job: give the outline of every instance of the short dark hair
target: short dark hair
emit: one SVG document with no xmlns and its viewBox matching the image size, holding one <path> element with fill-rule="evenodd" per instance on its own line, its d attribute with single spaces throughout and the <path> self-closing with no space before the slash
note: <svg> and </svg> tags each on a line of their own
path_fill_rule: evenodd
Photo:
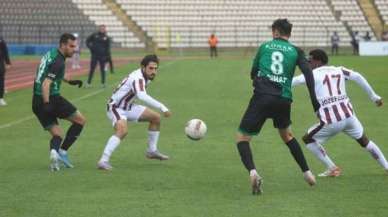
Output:
<svg viewBox="0 0 388 217">
<path fill-rule="evenodd" d="M 143 58 L 141 62 L 141 66 L 142 66 L 146 67 L 150 62 L 154 62 L 158 64 L 159 64 L 159 60 L 157 56 L 158 55 L 152 54 L 151 55 L 147 55 Z"/>
<path fill-rule="evenodd" d="M 61 35 L 59 43 L 60 45 L 63 44 L 67 44 L 68 40 L 72 40 L 72 41 L 76 40 L 76 38 L 73 34 L 67 33 L 65 33 Z"/>
<path fill-rule="evenodd" d="M 280 34 L 280 35 L 289 36 L 291 35 L 292 27 L 293 25 L 286 19 L 278 19 L 274 21 L 272 25 L 272 30 L 278 30 Z"/>
<path fill-rule="evenodd" d="M 327 64 L 328 62 L 328 56 L 324 50 L 319 49 L 315 49 L 311 51 L 310 50 L 309 55 L 310 57 L 315 60 L 320 61 L 324 64 Z"/>
</svg>

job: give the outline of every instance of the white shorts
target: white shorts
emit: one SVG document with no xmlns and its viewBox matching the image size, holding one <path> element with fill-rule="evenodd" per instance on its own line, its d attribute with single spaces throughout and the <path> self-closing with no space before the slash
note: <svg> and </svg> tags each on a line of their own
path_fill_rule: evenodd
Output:
<svg viewBox="0 0 388 217">
<path fill-rule="evenodd" d="M 108 109 L 107 114 L 108 118 L 112 121 L 112 126 L 115 126 L 116 122 L 121 119 L 126 120 L 129 122 L 138 122 L 139 119 L 145 110 L 146 108 L 145 106 L 134 104 L 133 103 L 129 110 L 123 110 L 122 108 L 118 108 L 111 106 L 113 105 L 108 105 Z"/>
<path fill-rule="evenodd" d="M 357 140 L 361 138 L 363 134 L 363 127 L 359 120 L 354 115 L 341 121 L 330 124 L 327 124 L 319 123 L 315 125 L 308 130 L 308 138 L 312 139 L 313 140 L 319 144 L 323 145 L 326 141 L 340 132 L 343 132 L 352 138 Z"/>
</svg>

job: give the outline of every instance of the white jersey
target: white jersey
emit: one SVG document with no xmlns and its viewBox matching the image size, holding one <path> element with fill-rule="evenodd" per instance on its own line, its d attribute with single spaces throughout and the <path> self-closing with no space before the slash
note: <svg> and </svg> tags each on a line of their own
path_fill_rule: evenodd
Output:
<svg viewBox="0 0 388 217">
<path fill-rule="evenodd" d="M 145 78 L 140 68 L 131 73 L 125 78 L 122 81 L 114 91 L 113 94 L 108 102 L 108 107 L 110 106 L 121 109 L 126 110 L 130 110 L 132 105 L 136 98 L 153 107 L 163 112 L 168 111 L 168 108 L 161 103 L 154 99 L 146 93 L 146 88 L 151 81 Z"/>
<path fill-rule="evenodd" d="M 335 123 L 350 117 L 354 114 L 353 108 L 349 99 L 346 93 L 346 88 L 345 81 L 352 80 L 359 84 L 368 94 L 372 101 L 374 101 L 381 99 L 373 90 L 366 80 L 357 72 L 341 67 L 327 66 L 323 66 L 313 70 L 313 74 L 315 83 L 315 92 L 317 99 L 320 104 L 320 107 L 318 111 L 318 116 L 323 123 L 328 124 Z M 293 78 L 292 86 L 305 83 L 304 75 L 300 75 Z"/>
</svg>

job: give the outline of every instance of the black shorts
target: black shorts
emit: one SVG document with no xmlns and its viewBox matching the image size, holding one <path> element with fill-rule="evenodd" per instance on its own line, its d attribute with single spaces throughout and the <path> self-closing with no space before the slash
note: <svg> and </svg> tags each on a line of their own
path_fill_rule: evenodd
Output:
<svg viewBox="0 0 388 217">
<path fill-rule="evenodd" d="M 275 128 L 281 129 L 285 129 L 291 125 L 290 115 L 291 107 L 291 101 L 290 101 L 279 96 L 267 95 L 261 94 L 263 95 L 254 94 L 251 99 L 247 109 L 240 123 L 239 130 L 241 133 L 249 135 L 257 135 L 260 131 L 267 118 L 273 119 L 273 124 Z"/>
<path fill-rule="evenodd" d="M 59 95 L 55 96 L 50 96 L 49 101 L 53 106 L 53 111 L 52 113 L 48 113 L 43 110 L 43 101 L 42 96 L 35 95 L 33 96 L 32 105 L 32 109 L 34 113 L 38 119 L 44 129 L 48 130 L 51 126 L 59 124 L 57 118 L 61 118 L 62 119 L 67 118 L 73 115 L 74 115 L 77 110 L 77 108 L 64 98 L 63 97 Z"/>
</svg>

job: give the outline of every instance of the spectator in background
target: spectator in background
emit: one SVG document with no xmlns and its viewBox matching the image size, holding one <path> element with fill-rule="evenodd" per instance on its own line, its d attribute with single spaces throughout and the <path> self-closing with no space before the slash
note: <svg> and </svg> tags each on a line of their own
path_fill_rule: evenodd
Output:
<svg viewBox="0 0 388 217">
<path fill-rule="evenodd" d="M 335 55 L 338 55 L 338 51 L 339 47 L 340 38 L 337 33 L 338 32 L 334 31 L 332 36 L 331 37 L 331 44 L 332 50 L 331 48 L 331 53 L 333 56 L 335 51 Z"/>
<path fill-rule="evenodd" d="M 5 76 L 6 70 L 10 68 L 11 64 L 6 43 L 3 39 L 4 38 L 0 37 L 0 106 L 6 106 L 7 104 L 4 99 L 4 90 Z"/>
<path fill-rule="evenodd" d="M 382 40 L 383 41 L 388 41 L 388 31 L 384 31 L 382 34 L 382 38 L 381 36 Z"/>
<path fill-rule="evenodd" d="M 210 47 L 210 56 L 211 58 L 216 57 L 218 56 L 217 49 L 218 39 L 215 35 L 214 33 L 212 34 L 211 35 L 208 40 L 208 43 Z"/>
<path fill-rule="evenodd" d="M 353 54 L 358 54 L 359 50 L 359 44 L 360 38 L 358 34 L 358 31 L 354 31 L 353 33 L 352 31 L 351 40 L 351 44 L 353 48 Z"/>
<path fill-rule="evenodd" d="M 94 72 L 97 65 L 97 63 L 99 63 L 101 75 L 101 79 L 102 87 L 106 87 L 105 80 L 106 73 L 105 70 L 105 64 L 108 60 L 110 51 L 109 52 L 110 46 L 110 41 L 108 36 L 107 35 L 106 30 L 106 26 L 104 25 L 100 25 L 99 27 L 99 31 L 90 35 L 87 39 L 86 42 L 87 47 L 90 49 L 91 54 L 91 58 L 90 69 L 86 87 L 90 87 Z"/>
<path fill-rule="evenodd" d="M 371 37 L 369 33 L 369 31 L 367 31 L 364 37 L 363 36 L 364 41 L 371 41 Z"/>
<path fill-rule="evenodd" d="M 71 59 L 72 67 L 72 69 L 79 69 L 81 68 L 80 63 L 80 58 L 81 46 L 81 42 L 79 36 L 79 34 L 77 33 L 73 33 L 74 37 L 75 35 L 76 41 L 76 45 L 75 52 Z"/>
</svg>

